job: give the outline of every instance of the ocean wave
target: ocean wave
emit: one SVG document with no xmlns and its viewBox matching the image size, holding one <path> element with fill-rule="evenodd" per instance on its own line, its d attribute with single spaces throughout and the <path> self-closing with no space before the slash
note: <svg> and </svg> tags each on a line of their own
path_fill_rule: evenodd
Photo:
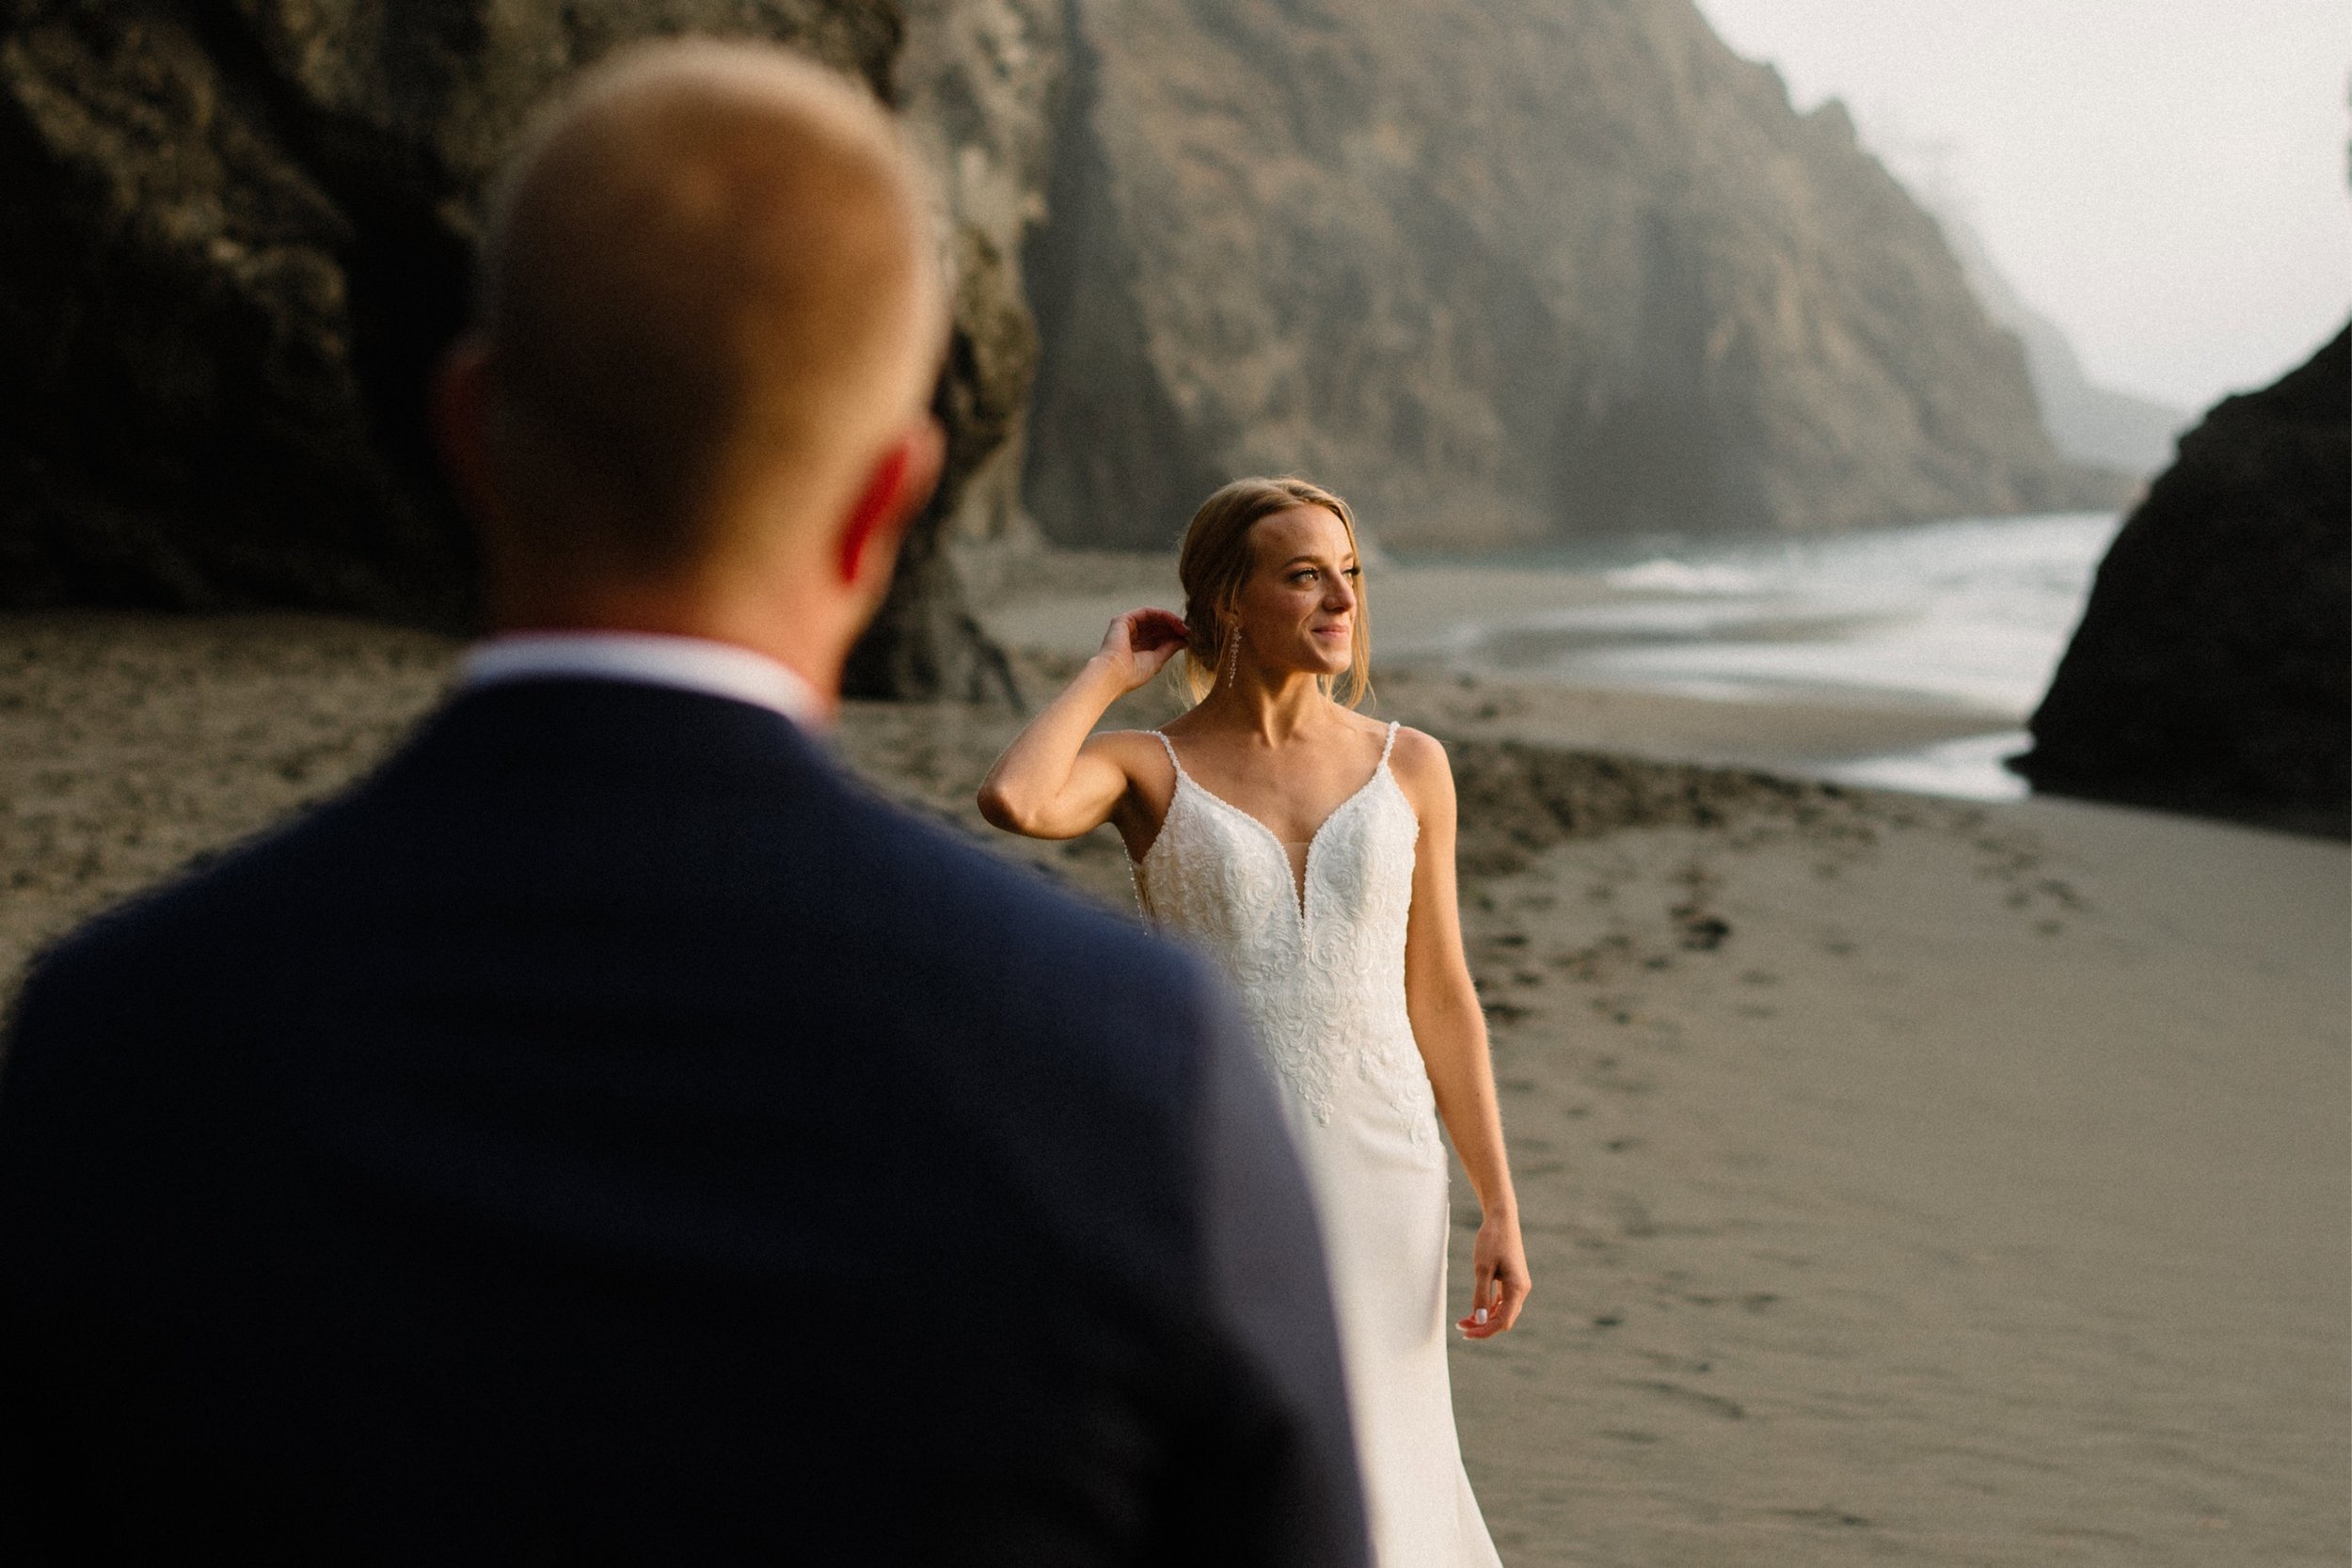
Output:
<svg viewBox="0 0 2352 1568">
<path fill-rule="evenodd" d="M 1759 582 L 1752 573 L 1722 563 L 1687 562 L 1660 558 L 1602 573 L 1602 580 L 1610 586 L 1627 590 L 1697 594 L 1742 594 L 1756 591 Z"/>
</svg>

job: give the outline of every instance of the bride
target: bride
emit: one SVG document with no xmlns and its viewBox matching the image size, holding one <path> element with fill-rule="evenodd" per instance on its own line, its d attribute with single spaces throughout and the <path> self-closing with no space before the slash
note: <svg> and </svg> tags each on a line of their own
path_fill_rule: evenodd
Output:
<svg viewBox="0 0 2352 1568">
<path fill-rule="evenodd" d="M 1352 514 L 1338 497 L 1298 479 L 1246 479 L 1223 487 L 1192 518 L 1179 559 L 1186 615 L 1143 608 L 1114 620 L 1099 653 L 999 757 L 979 793 L 991 823 L 1029 836 L 1068 839 L 1111 821 L 1124 837 L 1146 913 L 1213 956 L 1238 988 L 1281 1095 L 1317 1199 L 1332 1277 L 1375 1553 L 1381 1568 L 1452 1568 L 1498 1562 L 1458 1453 L 1443 1338 L 1449 1173 L 1435 1124 L 1440 1116 L 1483 1205 L 1465 1336 L 1485 1339 L 1512 1327 L 1531 1289 L 1479 1006 L 1462 947 L 1454 878 L 1455 802 L 1450 766 L 1437 740 L 1353 711 L 1367 689 L 1368 630 Z M 1160 731 L 1089 733 L 1115 699 L 1145 684 L 1180 652 L 1196 705 Z"/>
</svg>

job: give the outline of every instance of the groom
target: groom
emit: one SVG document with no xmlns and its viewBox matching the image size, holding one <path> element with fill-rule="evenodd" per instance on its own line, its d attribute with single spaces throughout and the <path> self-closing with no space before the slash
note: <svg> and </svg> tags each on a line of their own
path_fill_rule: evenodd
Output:
<svg viewBox="0 0 2352 1568">
<path fill-rule="evenodd" d="M 1300 1173 L 1228 1008 L 1189 961 L 879 800 L 840 773 L 821 746 L 843 663 L 941 467 L 942 435 L 925 411 L 946 335 L 930 219 L 888 120 L 861 92 L 774 51 L 674 43 L 602 70 L 531 138 L 493 208 L 477 331 L 448 363 L 436 405 L 451 469 L 482 528 L 496 623 L 452 703 L 373 779 L 201 876 L 101 920 L 42 962 L 24 994 L 0 1090 L 0 1560 L 1341 1565 L 1365 1553 L 1329 1305 Z"/>
</svg>

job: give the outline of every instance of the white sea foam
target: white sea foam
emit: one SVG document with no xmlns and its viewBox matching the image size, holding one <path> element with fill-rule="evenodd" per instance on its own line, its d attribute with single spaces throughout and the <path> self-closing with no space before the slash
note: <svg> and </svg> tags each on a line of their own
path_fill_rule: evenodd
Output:
<svg viewBox="0 0 2352 1568">
<path fill-rule="evenodd" d="M 1751 573 L 1720 563 L 1697 563 L 1667 558 L 1658 558 L 1634 565 L 1601 573 L 1602 580 L 1613 587 L 1634 592 L 1658 592 L 1675 594 L 1739 594 L 1753 591 L 1757 581 Z"/>
<path fill-rule="evenodd" d="M 1952 793 L 1989 794 L 2006 789 L 1997 761 L 2039 702 L 2079 617 L 2093 574 L 2120 521 L 2114 515 L 2076 514 L 2002 519 L 1967 519 L 1858 533 L 1714 547 L 1589 573 L 1629 596 L 1486 621 L 1458 628 L 1450 652 L 1457 664 L 1528 677 L 1691 695 L 1741 695 L 1747 700 L 1902 701 L 1983 714 L 1986 736 L 1870 764 L 1849 776 L 1923 786 L 1939 779 Z"/>
</svg>

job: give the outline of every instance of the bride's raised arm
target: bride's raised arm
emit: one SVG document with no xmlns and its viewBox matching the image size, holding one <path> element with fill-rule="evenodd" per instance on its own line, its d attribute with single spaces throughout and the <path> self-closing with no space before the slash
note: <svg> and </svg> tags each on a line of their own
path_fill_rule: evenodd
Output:
<svg viewBox="0 0 2352 1568">
<path fill-rule="evenodd" d="M 1023 729 L 993 765 L 977 794 L 981 814 L 993 827 L 1047 840 L 1078 837 L 1108 821 L 1130 788 L 1131 776 L 1111 736 L 1089 737 L 1091 730 L 1116 699 L 1148 683 L 1185 643 L 1186 630 L 1182 618 L 1165 610 L 1138 609 L 1113 620 L 1101 648 L 1065 689 Z"/>
</svg>

